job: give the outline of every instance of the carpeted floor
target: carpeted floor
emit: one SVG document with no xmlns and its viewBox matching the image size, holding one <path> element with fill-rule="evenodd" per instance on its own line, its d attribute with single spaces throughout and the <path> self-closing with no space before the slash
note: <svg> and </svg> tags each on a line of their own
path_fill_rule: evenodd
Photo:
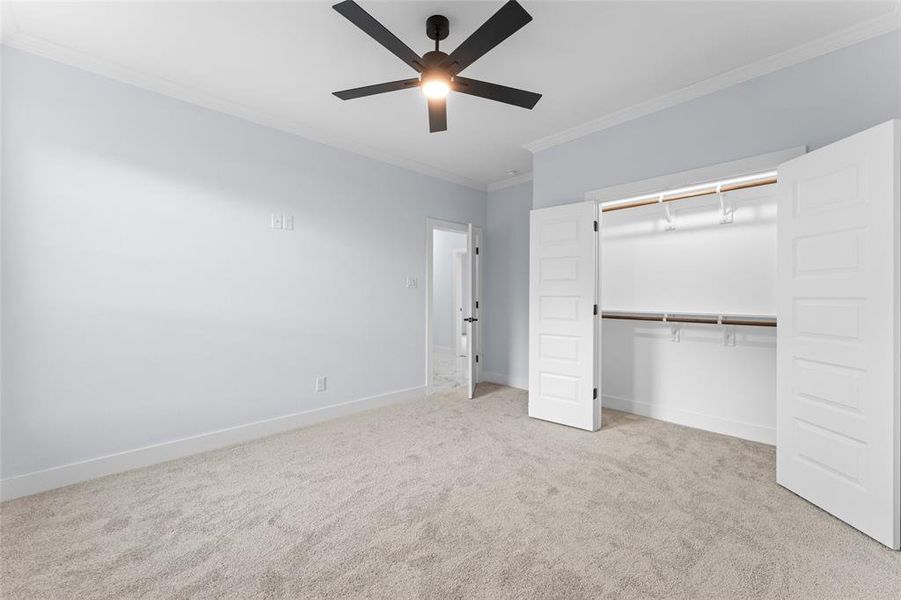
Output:
<svg viewBox="0 0 901 600">
<path fill-rule="evenodd" d="M 784 598 L 901 599 L 901 554 L 891 551 L 774 484 L 774 448 L 625 414 L 606 411 L 603 431 L 590 433 L 526 418 L 525 392 L 484 385 L 480 397 L 472 401 L 450 394 L 369 412 L 226 449 L 89 482 L 2 504 L 2 590 L 4 598 L 611 598 Z"/>
</svg>

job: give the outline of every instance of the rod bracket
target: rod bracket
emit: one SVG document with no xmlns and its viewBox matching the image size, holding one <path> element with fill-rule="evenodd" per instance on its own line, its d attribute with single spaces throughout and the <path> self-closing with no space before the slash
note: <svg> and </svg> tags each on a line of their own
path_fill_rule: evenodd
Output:
<svg viewBox="0 0 901 600">
<path fill-rule="evenodd" d="M 727 194 L 721 190 L 722 186 L 723 185 L 719 184 L 716 187 L 716 194 L 718 198 L 720 206 L 720 224 L 729 224 L 733 223 L 733 208 L 731 198 L 727 198 Z"/>
<path fill-rule="evenodd" d="M 681 326 L 678 324 L 670 324 L 670 341 L 676 343 L 681 342 Z"/>
<path fill-rule="evenodd" d="M 674 211 L 669 204 L 664 202 L 664 196 L 662 193 L 658 198 L 658 203 L 664 208 L 664 229 L 667 231 L 672 231 L 676 229 L 675 222 L 675 216 Z"/>
<path fill-rule="evenodd" d="M 723 345 L 727 347 L 734 347 L 736 344 L 736 337 L 735 326 L 731 325 L 724 325 L 723 328 Z M 719 318 L 722 320 L 722 317 Z"/>
<path fill-rule="evenodd" d="M 669 325 L 670 341 L 676 343 L 680 342 L 681 338 L 681 327 L 679 323 L 673 323 L 668 320 L 669 315 L 664 312 L 662 322 Z"/>
</svg>

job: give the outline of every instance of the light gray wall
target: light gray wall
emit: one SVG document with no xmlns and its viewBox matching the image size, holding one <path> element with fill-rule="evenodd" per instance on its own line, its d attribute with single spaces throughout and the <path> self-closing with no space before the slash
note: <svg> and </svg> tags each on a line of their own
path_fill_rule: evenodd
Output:
<svg viewBox="0 0 901 600">
<path fill-rule="evenodd" d="M 901 32 L 894 32 L 538 153 L 533 158 L 534 208 L 584 201 L 586 192 L 620 184 L 649 179 L 804 145 L 814 149 L 901 115 Z M 603 392 L 605 405 L 770 442 L 774 436 L 775 392 L 775 344 L 767 332 L 740 332 L 735 348 L 723 347 L 718 331 L 698 327 L 685 334 L 680 344 L 669 343 L 664 327 L 645 324 L 608 322 L 603 327 Z M 699 292 L 687 305 L 672 306 L 678 294 L 669 293 L 641 299 L 642 306 L 615 306 L 620 309 L 691 310 L 730 311 L 734 304 L 710 291 L 709 286 L 679 292 Z M 714 236 L 740 232 L 739 214 L 734 225 L 721 226 L 716 223 L 690 231 L 669 232 L 667 240 L 655 238 L 619 241 L 648 245 L 684 241 L 683 250 L 700 245 L 718 246 Z M 623 281 L 654 277 L 654 262 L 619 257 Z M 742 272 L 704 266 L 713 286 Z M 495 269 L 527 269 L 528 256 L 526 252 Z M 528 222 L 511 221 L 511 236 L 528 234 Z M 497 304 L 513 303 L 517 294 L 500 289 Z M 767 232 L 767 223 L 751 219 L 746 226 Z M 763 246 L 751 253 L 763 262 L 768 254 Z M 703 304 L 712 297 L 723 303 L 721 309 Z M 732 406 L 720 401 L 723 393 L 732 394 Z M 602 258 L 613 249 L 606 240 L 602 246 Z M 692 374 L 710 384 L 699 389 Z M 685 265 L 686 278 L 698 263 Z M 743 386 L 740 393 L 729 392 L 738 382 Z M 736 290 L 750 281 L 732 281 Z M 760 263 L 757 273 L 773 267 Z M 500 354 L 512 352 L 512 348 L 497 348 Z"/>
<path fill-rule="evenodd" d="M 467 235 L 461 232 L 434 230 L 433 259 L 433 279 L 432 332 L 434 345 L 445 348 L 455 349 L 455 320 L 464 316 L 454 314 L 454 251 L 467 249 Z"/>
<path fill-rule="evenodd" d="M 533 183 L 489 193 L 486 268 L 486 370 L 527 382 L 528 292 L 528 215 L 531 195 L 535 208 L 584 200 L 586 191 L 661 176 L 797 146 L 819 147 L 901 114 L 901 33 L 894 32 L 671 108 L 538 153 L 533 157 Z"/>
<path fill-rule="evenodd" d="M 425 282 L 426 217 L 485 224 L 485 193 L 451 184 L 149 92 L 4 47 L 2 67 L 3 168 L 2 243 L 2 474 L 4 478 L 202 433 L 425 384 L 425 285 L 406 290 L 407 275 Z M 295 231 L 271 231 L 270 213 L 294 214 Z M 314 376 L 328 376 L 328 392 L 314 393 Z"/>
<path fill-rule="evenodd" d="M 483 376 L 496 379 L 504 383 L 524 388 L 528 386 L 528 367 L 529 217 L 532 201 L 532 183 L 528 182 L 488 193 L 486 230 L 485 275 L 483 279 L 486 316 L 483 350 L 485 361 Z"/>
<path fill-rule="evenodd" d="M 582 201 L 588 191 L 804 145 L 814 149 L 901 115 L 901 32 L 896 31 L 621 125 L 536 153 L 533 158 L 534 208 Z"/>
</svg>

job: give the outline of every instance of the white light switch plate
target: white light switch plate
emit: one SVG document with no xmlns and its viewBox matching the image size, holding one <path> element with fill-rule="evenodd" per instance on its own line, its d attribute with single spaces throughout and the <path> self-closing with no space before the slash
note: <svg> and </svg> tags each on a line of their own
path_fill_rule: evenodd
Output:
<svg viewBox="0 0 901 600">
<path fill-rule="evenodd" d="M 418 282 L 417 278 L 413 277 L 407 277 L 405 281 L 406 288 L 411 289 L 416 289 L 418 286 Z"/>
<path fill-rule="evenodd" d="M 316 378 L 315 383 L 315 392 L 322 392 L 326 390 L 327 386 L 327 379 L 324 375 Z"/>
<path fill-rule="evenodd" d="M 294 219 L 293 215 L 275 214 L 274 212 L 270 217 L 270 227 L 274 230 L 287 230 L 289 231 L 294 230 Z"/>
<path fill-rule="evenodd" d="M 270 223 L 271 229 L 282 229 L 283 227 L 284 219 L 282 215 L 278 214 L 271 214 L 271 218 Z"/>
</svg>

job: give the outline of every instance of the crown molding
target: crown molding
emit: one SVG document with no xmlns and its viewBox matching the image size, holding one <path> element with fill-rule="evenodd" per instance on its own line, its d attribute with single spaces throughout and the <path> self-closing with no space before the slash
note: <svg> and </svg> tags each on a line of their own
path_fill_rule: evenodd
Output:
<svg viewBox="0 0 901 600">
<path fill-rule="evenodd" d="M 19 28 L 15 28 L 1 41 L 4 45 L 146 90 L 278 130 L 424 175 L 485 192 L 487 184 L 416 161 L 397 156 L 314 128 L 302 123 L 280 117 L 249 107 L 113 62 L 97 58 L 87 53 L 26 33 Z M 3 15 L 6 19 L 12 11 L 6 10 Z"/>
<path fill-rule="evenodd" d="M 528 172 L 505 179 L 491 183 L 487 187 L 487 191 L 491 192 L 532 181 L 532 173 Z"/>
<path fill-rule="evenodd" d="M 750 80 L 815 58 L 901 28 L 901 0 L 896 0 L 893 9 L 884 15 L 809 42 L 775 55 L 688 86 L 645 102 L 630 106 L 548 136 L 523 144 L 524 148 L 534 153 L 575 140 L 590 134 L 678 105 Z"/>
<path fill-rule="evenodd" d="M 20 30 L 11 7 L 9 3 L 0 1 L 0 44 L 6 43 L 7 38 L 19 32 Z"/>
<path fill-rule="evenodd" d="M 530 173 L 486 184 L 427 164 L 397 156 L 357 142 L 316 129 L 308 125 L 273 115 L 152 75 L 25 33 L 16 23 L 9 5 L 5 5 L 2 15 L 7 24 L 7 34 L 0 39 L 2 44 L 150 91 L 242 119 L 402 168 L 480 191 L 492 191 L 532 180 Z M 625 108 L 523 145 L 525 149 L 535 153 L 712 93 L 901 28 L 901 0 L 895 0 L 893 9 L 885 15 L 812 41 L 782 53 L 708 79 L 651 100 Z"/>
</svg>

